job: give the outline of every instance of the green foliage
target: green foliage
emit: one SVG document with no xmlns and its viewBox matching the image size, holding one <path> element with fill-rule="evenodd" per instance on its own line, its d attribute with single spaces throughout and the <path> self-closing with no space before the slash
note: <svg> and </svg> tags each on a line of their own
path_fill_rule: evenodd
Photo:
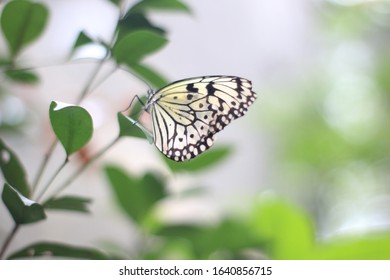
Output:
<svg viewBox="0 0 390 280">
<path fill-rule="evenodd" d="M 72 51 L 72 52 L 76 49 L 80 47 L 94 42 L 93 41 L 84 31 L 81 31 L 78 36 L 73 46 Z"/>
<path fill-rule="evenodd" d="M 15 189 L 11 186 L 5 182 L 2 194 L 2 199 L 4 203 L 14 220 L 16 224 L 24 224 L 33 223 L 45 219 L 46 217 L 43 207 L 39 204 L 27 198 L 21 194 Z"/>
<path fill-rule="evenodd" d="M 147 171 L 141 176 L 136 176 L 113 164 L 105 167 L 104 172 L 117 204 L 142 235 L 136 257 L 142 259 L 235 259 L 258 258 L 283 259 L 390 259 L 390 234 L 386 232 L 369 232 L 357 235 L 334 236 L 322 240 L 317 237 L 323 235 L 315 227 L 318 218 L 324 211 L 321 204 L 315 206 L 316 213 L 309 212 L 310 206 L 298 199 L 299 203 L 292 203 L 281 194 L 271 198 L 267 196 L 253 203 L 253 208 L 245 215 L 224 217 L 212 224 L 195 224 L 188 221 L 172 224 L 159 218 L 156 212 L 157 207 L 173 198 L 194 197 L 201 193 L 190 191 L 176 195 L 168 192 L 171 181 L 180 176 L 195 176 L 225 161 L 232 152 L 232 148 L 217 146 L 197 158 L 183 163 L 174 162 L 162 156 L 167 169 L 163 176 L 156 172 Z M 359 115 L 372 111 L 372 118 L 362 126 L 358 126 L 356 134 L 365 136 L 364 141 L 358 141 L 340 129 L 341 119 L 329 120 L 329 93 L 339 86 L 337 75 L 350 77 L 356 74 L 354 69 L 334 74 L 340 67 L 325 69 L 325 73 L 331 72 L 330 78 L 321 72 L 321 81 L 310 78 L 311 83 L 298 92 L 308 91 L 310 95 L 294 96 L 294 102 L 281 101 L 279 95 L 268 95 L 263 102 L 277 96 L 277 113 L 271 114 L 271 127 L 281 135 L 276 135 L 280 145 L 276 179 L 270 175 L 271 179 L 284 186 L 297 197 L 303 197 L 314 204 L 313 193 L 318 192 L 320 202 L 326 205 L 323 198 L 330 194 L 325 191 L 341 189 L 338 174 L 349 173 L 347 167 L 357 162 L 367 166 L 382 176 L 374 180 L 386 182 L 385 176 L 375 168 L 380 165 L 387 175 L 390 128 L 388 124 L 389 114 L 389 53 L 384 54 L 379 47 L 369 55 L 374 64 L 367 68 L 374 69 L 374 73 L 359 73 L 359 79 L 364 76 L 373 85 L 365 102 L 375 101 L 373 107 L 365 106 Z M 99 60 L 96 72 L 84 87 L 88 90 L 105 62 L 115 62 L 118 66 L 127 68 L 134 76 L 156 88 L 166 85 L 169 81 L 158 71 L 143 63 L 144 59 L 158 51 L 167 44 L 167 31 L 149 18 L 149 11 L 170 11 L 190 13 L 189 9 L 183 2 L 176 0 L 143 0 L 123 11 L 122 1 L 111 0 L 121 16 L 110 42 L 102 42 L 81 31 L 70 51 L 90 43 L 99 43 L 107 49 L 107 56 Z M 46 188 L 40 184 L 40 175 L 30 184 L 22 164 L 14 152 L 0 139 L 0 166 L 5 182 L 2 192 L 2 200 L 15 223 L 14 230 L 21 225 L 38 222 L 46 218 L 45 210 L 72 211 L 76 214 L 88 213 L 91 199 L 74 195 L 50 195 L 44 203 L 31 199 L 39 188 L 45 192 Z M 33 86 L 41 81 L 33 70 L 18 67 L 16 57 L 42 34 L 48 21 L 48 10 L 44 4 L 25 0 L 16 0 L 5 3 L 1 17 L 1 29 L 9 50 L 9 57 L 0 57 L 0 67 L 8 82 Z M 65 166 L 71 155 L 79 151 L 89 142 L 93 133 L 92 117 L 85 109 L 76 105 L 61 107 L 59 103 L 53 101 L 48 111 L 53 131 L 66 152 Z M 376 36 L 365 32 L 378 29 L 365 5 L 357 5 L 348 8 L 328 3 L 329 15 L 326 19 L 329 33 L 338 38 L 347 38 L 365 44 L 383 40 L 386 47 L 386 37 L 375 40 L 362 40 Z M 91 248 L 79 247 L 61 243 L 41 242 L 29 245 L 8 255 L 8 259 L 33 258 L 39 257 L 48 258 L 105 259 L 113 257 Z M 130 118 L 118 112 L 119 135 L 110 145 L 85 160 L 75 174 L 60 187 L 66 186 L 122 136 L 151 139 L 150 133 L 138 122 L 139 113 L 143 110 L 141 103 L 137 102 Z M 336 102 L 345 104 L 343 110 L 349 107 L 345 93 L 350 90 L 352 95 L 360 90 L 357 86 L 351 90 L 342 86 Z M 360 186 L 359 174 L 353 174 L 355 194 Z M 46 186 L 51 188 L 58 174 L 54 173 Z M 54 145 L 48 151 L 46 162 L 54 150 Z M 1 94 L 9 90 L 0 85 Z M 264 112 L 273 106 L 263 105 Z M 87 95 L 83 91 L 78 102 Z M 10 241 L 14 236 L 15 230 L 10 233 Z M 332 53 L 337 48 L 329 46 Z M 289 95 L 295 92 L 288 88 Z M 377 34 L 388 34 L 382 31 Z M 46 171 L 43 164 L 42 172 Z"/>
<path fill-rule="evenodd" d="M 15 259 L 39 257 L 43 257 L 50 258 L 54 257 L 63 258 L 80 259 L 103 260 L 109 259 L 109 257 L 99 251 L 95 249 L 82 247 L 78 247 L 65 244 L 49 242 L 40 242 L 28 246 L 14 253 L 7 258 L 10 259 Z"/>
<path fill-rule="evenodd" d="M 80 149 L 85 145 L 86 145 L 92 136 L 93 128 L 92 119 L 89 113 L 84 108 L 77 106 L 72 105 L 64 107 L 60 107 L 64 105 L 56 103 L 58 102 L 53 101 L 50 106 L 50 112 L 49 110 L 50 119 L 53 130 L 64 148 L 68 156 L 72 154 Z"/>
<path fill-rule="evenodd" d="M 290 203 L 275 199 L 262 199 L 256 206 L 251 214 L 250 223 L 252 229 L 264 242 L 265 246 L 264 248 L 269 256 L 273 259 L 301 259 L 305 257 L 314 244 L 314 232 L 309 217 Z"/>
<path fill-rule="evenodd" d="M 178 1 L 173 0 L 162 3 L 151 1 L 141 1 L 136 4 L 136 9 L 129 8 L 118 21 L 116 31 L 111 42 L 104 42 L 96 41 L 83 31 L 80 32 L 70 52 L 72 53 L 78 48 L 90 43 L 98 43 L 111 50 L 102 60 L 100 66 L 106 61 L 113 60 L 119 64 L 123 64 L 138 77 L 157 87 L 167 84 L 167 80 L 159 73 L 152 68 L 142 64 L 143 58 L 158 50 L 166 44 L 165 31 L 160 27 L 151 23 L 146 14 L 147 11 L 155 9 L 160 10 L 165 6 L 167 10 L 188 11 L 185 5 Z M 53 152 L 55 145 L 51 146 L 42 165 L 39 169 L 31 189 L 23 167 L 15 153 L 0 140 L 0 167 L 6 182 L 3 189 L 2 196 L 3 201 L 17 225 L 37 222 L 46 218 L 44 208 L 49 210 L 72 211 L 83 213 L 89 212 L 88 206 L 92 201 L 88 198 L 70 195 L 66 196 L 51 195 L 42 205 L 26 197 L 31 197 L 30 190 L 34 193 L 40 185 L 40 178 L 44 172 L 48 161 Z M 16 0 L 7 2 L 2 10 L 1 21 L 1 30 L 9 48 L 9 57 L 0 57 L 0 66 L 8 80 L 14 83 L 34 85 L 41 81 L 34 71 L 20 68 L 16 59 L 22 50 L 37 39 L 43 32 L 48 21 L 48 10 L 44 4 L 23 0 Z M 92 137 L 93 129 L 92 118 L 86 110 L 76 105 L 65 105 L 53 101 L 50 106 L 49 116 L 53 131 L 64 148 L 66 153 L 65 161 L 44 186 L 38 198 L 40 199 L 69 160 L 69 156 L 83 148 Z M 121 197 L 123 208 L 130 218 L 145 226 L 148 217 L 155 204 L 166 196 L 164 182 L 152 173 L 147 173 L 141 178 L 133 178 L 112 167 L 107 168 L 106 172 L 117 194 L 124 193 L 134 199 L 129 207 Z M 80 248 L 62 244 L 42 242 L 28 246 L 20 251 L 13 254 L 8 258 L 18 258 L 43 256 L 97 259 L 107 258 L 96 250 L 85 248 Z M 118 112 L 118 120 L 120 128 L 119 137 L 126 136 L 150 138 L 150 134 L 141 126 Z M 89 164 L 100 156 L 112 145 L 116 143 L 116 138 L 112 143 L 91 158 L 72 176 L 61 185 L 59 192 L 76 178 Z M 126 177 L 125 183 L 131 183 L 130 189 L 122 188 L 121 182 L 116 179 Z M 88 89 L 98 72 L 97 70 L 85 88 Z M 122 8 L 121 1 L 112 0 L 112 3 Z M 16 235 L 16 230 L 9 235 L 10 240 Z M 2 255 L 6 249 L 7 241 L 1 249 Z M 81 93 L 78 102 L 85 97 L 85 93 Z M 137 108 L 140 112 L 144 108 Z"/>
<path fill-rule="evenodd" d="M 54 197 L 43 203 L 43 207 L 46 209 L 51 210 L 66 210 L 78 212 L 88 213 L 89 211 L 90 210 L 86 207 L 91 203 L 91 199 L 75 196 L 64 196 L 56 198 Z"/>
<path fill-rule="evenodd" d="M 160 74 L 150 67 L 145 65 L 138 64 L 134 64 L 131 66 L 131 70 L 137 75 L 141 78 L 150 83 L 157 88 L 163 87 L 164 85 L 168 84 L 166 78 L 165 78 Z"/>
<path fill-rule="evenodd" d="M 148 10 L 165 10 L 174 11 L 174 10 L 182 12 L 190 12 L 189 8 L 184 4 L 181 2 L 177 0 L 143 0 L 134 5 L 134 6 L 128 11 L 133 13 L 136 12 L 144 12 Z"/>
<path fill-rule="evenodd" d="M 135 120 L 130 119 L 126 116 L 122 114 L 124 113 L 119 112 L 117 115 L 118 122 L 120 131 L 119 134 L 121 137 L 125 136 L 138 138 L 147 139 L 147 137 L 143 130 L 138 127 L 137 128 L 137 124 L 135 124 Z"/>
<path fill-rule="evenodd" d="M 151 173 L 147 173 L 141 178 L 136 178 L 128 174 L 120 168 L 113 166 L 106 166 L 105 172 L 119 205 L 131 219 L 140 224 L 147 218 L 155 204 L 166 196 L 165 183 L 158 177 Z"/>
<path fill-rule="evenodd" d="M 166 31 L 163 29 L 155 25 L 153 25 L 145 15 L 141 13 L 127 13 L 124 18 L 121 19 L 118 23 L 118 38 L 120 39 L 124 37 L 125 35 L 138 30 L 148 30 L 154 32 L 158 34 L 165 35 Z"/>
<path fill-rule="evenodd" d="M 335 238 L 328 240 L 314 248 L 312 252 L 307 255 L 306 259 L 329 260 L 390 260 L 390 235 L 383 233 L 370 233 L 360 236 L 347 236 Z"/>
<path fill-rule="evenodd" d="M 119 40 L 115 45 L 112 51 L 112 54 L 118 64 L 125 64 L 131 68 L 133 65 L 137 65 L 144 57 L 158 50 L 164 46 L 168 42 L 165 38 L 159 34 L 151 31 L 145 30 L 138 30 L 128 34 Z"/>
<path fill-rule="evenodd" d="M 167 166 L 174 172 L 200 172 L 208 169 L 226 160 L 226 159 L 231 153 L 231 147 L 225 146 L 226 147 L 221 146 L 217 147 L 214 147 L 207 152 L 208 153 L 203 154 L 196 158 L 189 161 L 183 162 L 176 162 L 169 159 L 162 155 Z"/>
<path fill-rule="evenodd" d="M 39 77 L 33 71 L 23 70 L 14 70 L 10 69 L 12 70 L 7 70 L 5 73 L 7 77 L 8 78 L 14 82 L 18 82 L 18 83 L 34 85 L 39 83 Z"/>
<path fill-rule="evenodd" d="M 1 17 L 1 25 L 2 31 L 8 44 L 11 55 L 11 57 L 15 57 L 21 50 L 23 48 L 38 38 L 43 31 L 48 18 L 48 11 L 45 5 L 23 0 L 18 0 L 14 1 L 9 1 L 3 10 Z"/>
<path fill-rule="evenodd" d="M 8 184 L 12 186 L 20 193 L 28 198 L 30 195 L 30 190 L 29 185 L 27 181 L 26 174 L 22 164 L 14 152 L 10 148 L 6 146 L 4 142 L 0 138 L 0 167 L 3 175 Z"/>
</svg>

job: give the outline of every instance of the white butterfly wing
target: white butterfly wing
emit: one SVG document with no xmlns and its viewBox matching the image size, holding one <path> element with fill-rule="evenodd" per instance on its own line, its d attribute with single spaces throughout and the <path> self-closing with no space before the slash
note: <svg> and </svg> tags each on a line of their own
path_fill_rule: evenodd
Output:
<svg viewBox="0 0 390 280">
<path fill-rule="evenodd" d="M 256 99 L 256 95 L 252 90 L 251 82 L 247 79 L 231 76 L 206 76 L 181 80 L 168 85 L 155 92 L 149 99 L 147 106 L 152 118 L 154 141 L 157 148 L 167 157 L 176 161 L 181 161 L 188 160 L 195 157 L 210 148 L 213 144 L 215 134 L 221 130 L 233 120 L 244 115 L 249 107 Z"/>
</svg>

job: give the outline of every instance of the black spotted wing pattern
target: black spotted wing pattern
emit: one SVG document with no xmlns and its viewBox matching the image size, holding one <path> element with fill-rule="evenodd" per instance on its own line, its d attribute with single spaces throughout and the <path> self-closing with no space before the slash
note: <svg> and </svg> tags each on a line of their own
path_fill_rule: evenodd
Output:
<svg viewBox="0 0 390 280">
<path fill-rule="evenodd" d="M 151 115 L 153 128 L 154 142 L 156 146 L 164 155 L 173 160 L 178 161 L 183 161 L 191 159 L 204 152 L 212 146 L 214 141 L 214 135 L 225 127 L 233 120 L 242 116 L 247 112 L 248 108 L 256 99 L 256 93 L 252 91 L 252 86 L 250 81 L 246 79 L 233 76 L 206 76 L 182 80 L 172 83 L 149 95 L 146 109 Z"/>
</svg>

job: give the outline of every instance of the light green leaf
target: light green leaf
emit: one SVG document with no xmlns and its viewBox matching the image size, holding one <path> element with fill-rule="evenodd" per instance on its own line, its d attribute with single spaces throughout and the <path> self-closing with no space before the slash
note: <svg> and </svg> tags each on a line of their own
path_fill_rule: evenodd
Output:
<svg viewBox="0 0 390 280">
<path fill-rule="evenodd" d="M 10 148 L 6 146 L 4 142 L 0 138 L 0 167 L 4 177 L 7 182 L 11 185 L 19 192 L 26 197 L 30 197 L 30 190 L 29 186 L 23 166 L 14 152 Z"/>
<path fill-rule="evenodd" d="M 64 148 L 68 156 L 82 148 L 91 139 L 93 131 L 93 125 L 91 116 L 85 109 L 79 106 L 71 105 L 53 101 L 50 106 L 49 114 L 52 127 L 54 132 Z"/>
<path fill-rule="evenodd" d="M 253 229 L 258 236 L 266 245 L 265 250 L 272 259 L 305 259 L 309 251 L 312 250 L 314 243 L 314 233 L 312 225 L 308 216 L 291 204 L 285 201 L 272 198 L 263 198 L 256 206 L 252 214 L 251 224 Z"/>
<path fill-rule="evenodd" d="M 390 232 L 386 233 L 372 233 L 361 236 L 349 236 L 334 238 L 325 241 L 308 254 L 307 259 L 326 260 L 390 260 Z"/>
<path fill-rule="evenodd" d="M 22 224 L 33 223 L 41 220 L 47 218 L 44 212 L 44 208 L 39 204 L 27 198 L 20 193 L 10 185 L 7 183 L 5 183 L 2 193 L 2 199 L 7 208 L 14 220 L 16 224 Z"/>
<path fill-rule="evenodd" d="M 139 63 L 144 57 L 156 51 L 161 48 L 167 43 L 167 39 L 161 35 L 157 33 L 146 30 L 138 30 L 140 31 L 135 31 L 128 34 L 117 42 L 113 48 L 112 54 L 118 64 L 125 64 L 130 67 L 134 65 Z"/>
<path fill-rule="evenodd" d="M 73 246 L 66 244 L 50 242 L 40 242 L 28 246 L 14 253 L 7 258 L 10 259 L 30 258 L 35 257 L 56 257 L 76 259 L 104 260 L 109 259 L 109 257 L 104 254 L 96 249 L 83 247 Z"/>
<path fill-rule="evenodd" d="M 1 17 L 1 27 L 6 40 L 10 49 L 11 57 L 15 57 L 20 51 L 24 47 L 39 37 L 43 31 L 48 19 L 48 9 L 42 4 L 24 0 L 17 0 L 15 1 L 9 1 L 4 8 Z"/>
</svg>

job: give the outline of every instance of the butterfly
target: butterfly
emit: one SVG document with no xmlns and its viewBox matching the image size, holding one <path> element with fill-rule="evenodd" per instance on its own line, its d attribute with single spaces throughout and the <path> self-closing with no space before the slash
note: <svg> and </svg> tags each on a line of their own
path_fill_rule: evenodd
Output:
<svg viewBox="0 0 390 280">
<path fill-rule="evenodd" d="M 165 86 L 156 91 L 149 90 L 145 107 L 145 111 L 151 115 L 153 138 L 155 146 L 167 157 L 177 162 L 189 160 L 201 154 L 207 150 L 213 145 L 215 134 L 223 129 L 233 120 L 242 116 L 247 112 L 248 108 L 256 99 L 256 93 L 252 91 L 252 86 L 250 81 L 246 79 L 234 76 L 207 76 L 190 78 L 176 81 Z"/>
</svg>

